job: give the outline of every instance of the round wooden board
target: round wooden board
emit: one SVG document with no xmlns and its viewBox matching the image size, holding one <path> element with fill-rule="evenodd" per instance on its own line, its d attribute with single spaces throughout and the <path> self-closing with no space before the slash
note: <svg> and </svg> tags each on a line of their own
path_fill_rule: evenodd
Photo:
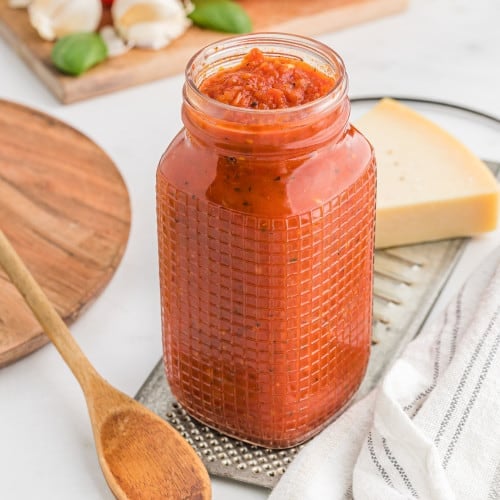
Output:
<svg viewBox="0 0 500 500">
<path fill-rule="evenodd" d="M 118 170 L 106 153 L 87 137 L 57 119 L 18 104 L 0 100 L 0 226 L 60 314 L 68 324 L 72 322 L 91 301 L 101 292 L 116 270 L 126 247 L 130 226 L 130 204 L 127 188 Z M 0 270 L 0 367 L 15 361 L 47 343 L 48 339 L 19 294 L 2 270 Z"/>
</svg>

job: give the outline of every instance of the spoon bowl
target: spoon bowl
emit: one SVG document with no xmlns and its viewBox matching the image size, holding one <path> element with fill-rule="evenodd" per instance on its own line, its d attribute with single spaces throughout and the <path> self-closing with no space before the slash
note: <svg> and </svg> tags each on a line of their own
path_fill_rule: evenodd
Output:
<svg viewBox="0 0 500 500">
<path fill-rule="evenodd" d="M 47 335 L 54 344 L 79 382 L 85 396 L 91 421 L 98 456 L 102 471 L 113 494 L 120 500 L 177 500 L 184 499 L 203 500 L 211 498 L 210 480 L 204 465 L 191 447 L 168 423 L 136 401 L 113 387 L 98 374 L 81 350 L 66 326 L 9 242 L 0 229 L 0 263 L 35 315 Z"/>
</svg>

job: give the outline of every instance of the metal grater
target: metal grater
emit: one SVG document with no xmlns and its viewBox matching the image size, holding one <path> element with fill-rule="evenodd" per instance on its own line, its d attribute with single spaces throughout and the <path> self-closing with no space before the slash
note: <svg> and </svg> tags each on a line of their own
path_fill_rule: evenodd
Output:
<svg viewBox="0 0 500 500">
<path fill-rule="evenodd" d="M 466 239 L 457 239 L 375 251 L 373 343 L 370 360 L 365 378 L 354 400 L 361 398 L 374 386 L 391 363 L 418 332 L 462 252 Z M 161 359 L 137 394 L 136 399 L 166 420 L 179 431 L 201 458 L 211 474 L 270 488 L 274 486 L 303 445 L 285 450 L 277 450 L 251 445 L 224 435 L 200 423 L 188 415 L 172 395 L 166 380 Z M 500 170 L 500 163 L 489 162 L 489 166 L 498 178 Z"/>
</svg>

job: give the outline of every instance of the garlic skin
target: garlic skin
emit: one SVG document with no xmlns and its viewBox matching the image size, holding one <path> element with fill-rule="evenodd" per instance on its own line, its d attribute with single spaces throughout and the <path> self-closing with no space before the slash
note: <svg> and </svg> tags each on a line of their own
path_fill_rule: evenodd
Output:
<svg viewBox="0 0 500 500">
<path fill-rule="evenodd" d="M 101 19 L 102 13 L 102 7 L 101 0 L 32 0 L 28 7 L 28 11 L 31 24 L 37 31 L 41 38 L 51 41 L 61 37 L 65 35 L 77 32 L 88 32 L 95 31 Z"/>
<path fill-rule="evenodd" d="M 115 0 L 112 7 L 112 14 L 114 25 L 120 36 L 130 43 L 137 47 L 157 49 L 163 48 L 176 38 L 183 34 L 192 23 L 186 16 L 186 11 L 182 3 L 178 0 Z"/>
</svg>

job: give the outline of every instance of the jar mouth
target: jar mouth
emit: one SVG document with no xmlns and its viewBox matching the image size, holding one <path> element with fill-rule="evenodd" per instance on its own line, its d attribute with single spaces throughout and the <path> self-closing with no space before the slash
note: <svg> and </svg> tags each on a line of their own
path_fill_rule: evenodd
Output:
<svg viewBox="0 0 500 500">
<path fill-rule="evenodd" d="M 283 117 L 292 114 L 296 116 L 307 116 L 309 111 L 320 112 L 338 104 L 347 94 L 347 76 L 343 60 L 335 51 L 326 45 L 314 39 L 302 36 L 284 33 L 264 32 L 236 36 L 217 41 L 203 48 L 193 55 L 187 64 L 185 74 L 184 98 L 195 108 L 210 106 L 210 115 L 222 117 L 236 112 L 240 120 L 244 121 L 251 116 L 264 118 L 268 115 Z M 267 109 L 244 108 L 220 102 L 202 93 L 199 89 L 201 82 L 222 68 L 226 69 L 237 65 L 253 47 L 259 48 L 267 56 L 281 56 L 305 62 L 329 76 L 335 78 L 335 85 L 327 94 L 312 101 L 302 104 L 285 108 Z"/>
</svg>

